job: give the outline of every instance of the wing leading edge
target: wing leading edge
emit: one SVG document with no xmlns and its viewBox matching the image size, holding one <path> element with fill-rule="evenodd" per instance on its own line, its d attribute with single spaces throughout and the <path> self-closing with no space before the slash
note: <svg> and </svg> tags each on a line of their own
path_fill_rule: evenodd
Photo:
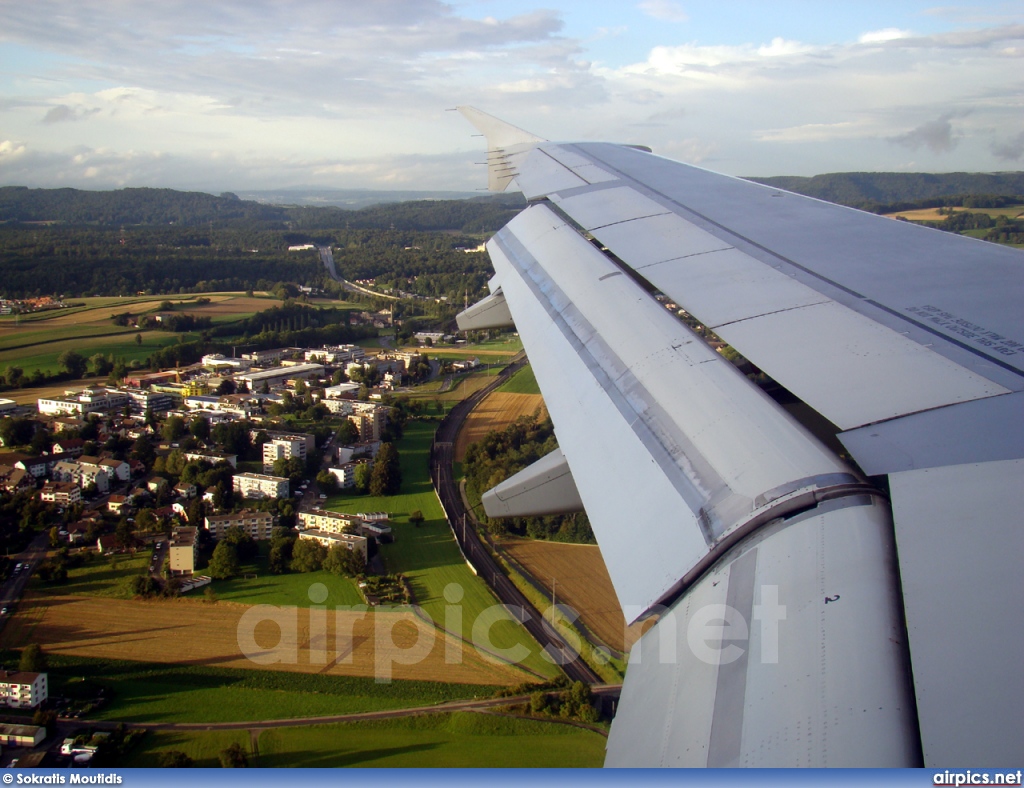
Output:
<svg viewBox="0 0 1024 788">
<path fill-rule="evenodd" d="M 624 145 L 549 143 L 474 110 L 464 112 L 485 134 L 509 175 L 530 199 L 530 206 L 490 241 L 492 303 L 461 320 L 480 327 L 490 313 L 515 320 L 554 422 L 571 480 L 587 510 L 627 620 L 656 615 L 658 622 L 634 647 L 608 749 L 608 765 L 899 765 L 1012 764 L 1024 735 L 1016 710 L 1024 699 L 1014 658 L 1023 644 L 1019 584 L 1011 570 L 1024 556 L 1019 519 L 1024 438 L 1024 328 L 1019 310 L 1024 284 L 1019 252 L 898 223 L 679 164 Z M 839 437 L 863 468 L 888 475 L 892 505 L 651 297 L 652 286 L 690 313 L 844 431 Z M 984 632 L 1006 633 L 1007 648 L 950 650 L 948 642 Z"/>
</svg>

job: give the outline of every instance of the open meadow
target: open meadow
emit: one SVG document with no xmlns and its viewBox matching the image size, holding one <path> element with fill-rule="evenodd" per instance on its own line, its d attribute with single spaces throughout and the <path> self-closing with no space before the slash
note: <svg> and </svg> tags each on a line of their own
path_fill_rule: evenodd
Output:
<svg viewBox="0 0 1024 788">
<path fill-rule="evenodd" d="M 462 712 L 380 720 L 280 728 L 257 731 L 156 732 L 148 734 L 141 748 L 127 759 L 125 766 L 154 767 L 161 751 L 180 750 L 192 757 L 198 767 L 218 766 L 218 752 L 233 743 L 240 743 L 249 755 L 251 765 L 261 767 L 395 767 L 444 768 L 600 767 L 604 760 L 605 738 L 596 732 L 543 720 L 521 719 L 481 713 Z"/>
</svg>

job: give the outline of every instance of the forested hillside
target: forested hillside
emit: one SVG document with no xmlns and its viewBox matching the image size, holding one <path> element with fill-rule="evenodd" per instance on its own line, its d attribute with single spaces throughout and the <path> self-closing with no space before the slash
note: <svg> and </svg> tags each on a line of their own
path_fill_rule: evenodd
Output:
<svg viewBox="0 0 1024 788">
<path fill-rule="evenodd" d="M 870 210 L 877 206 L 888 206 L 898 203 L 909 205 L 933 198 L 957 195 L 1024 195 L 1024 172 L 988 173 L 869 173 L 830 173 L 811 177 L 783 176 L 748 179 L 753 181 L 824 200 L 854 207 Z"/>
<path fill-rule="evenodd" d="M 464 200 L 426 200 L 378 205 L 354 211 L 336 207 L 281 206 L 243 200 L 230 193 L 215 196 L 199 192 L 182 192 L 169 189 L 135 188 L 106 191 L 86 191 L 74 189 L 31 189 L 24 187 L 0 187 L 0 223 L 49 222 L 76 225 L 122 226 L 127 225 L 172 225 L 190 227 L 209 225 L 240 228 L 258 225 L 267 229 L 394 229 L 471 232 L 492 232 L 504 224 L 526 204 L 520 194 L 488 196 Z"/>
</svg>

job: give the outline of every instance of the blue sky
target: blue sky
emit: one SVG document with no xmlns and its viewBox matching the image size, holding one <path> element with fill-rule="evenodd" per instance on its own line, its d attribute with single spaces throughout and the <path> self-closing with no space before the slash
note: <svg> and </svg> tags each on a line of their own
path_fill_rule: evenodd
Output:
<svg viewBox="0 0 1024 788">
<path fill-rule="evenodd" d="M 214 191 L 290 187 L 473 189 L 483 183 L 477 138 L 450 106 L 469 103 L 551 140 L 596 139 L 646 144 L 661 154 L 736 175 L 812 174 L 841 171 L 991 171 L 1020 169 L 1024 154 L 1024 2 L 866 2 L 639 0 L 531 3 L 520 0 L 226 0 L 202 4 L 184 0 L 143 3 L 128 0 L 0 0 L 0 184 L 94 188 L 157 186 Z"/>
</svg>

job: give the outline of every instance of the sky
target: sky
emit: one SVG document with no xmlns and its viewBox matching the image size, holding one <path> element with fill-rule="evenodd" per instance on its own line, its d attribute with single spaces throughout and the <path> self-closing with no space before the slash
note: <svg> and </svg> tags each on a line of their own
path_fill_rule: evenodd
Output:
<svg viewBox="0 0 1024 788">
<path fill-rule="evenodd" d="M 767 0 L 538 0 L 178 0 L 0 0 L 0 185 L 102 189 L 149 186 L 214 192 L 297 187 L 475 190 L 486 182 L 482 140 L 452 107 L 469 104 L 552 141 L 595 140 L 647 145 L 659 154 L 738 176 L 799 175 L 852 171 L 1003 171 L 1024 169 L 1024 0 L 981 2 Z"/>
</svg>

